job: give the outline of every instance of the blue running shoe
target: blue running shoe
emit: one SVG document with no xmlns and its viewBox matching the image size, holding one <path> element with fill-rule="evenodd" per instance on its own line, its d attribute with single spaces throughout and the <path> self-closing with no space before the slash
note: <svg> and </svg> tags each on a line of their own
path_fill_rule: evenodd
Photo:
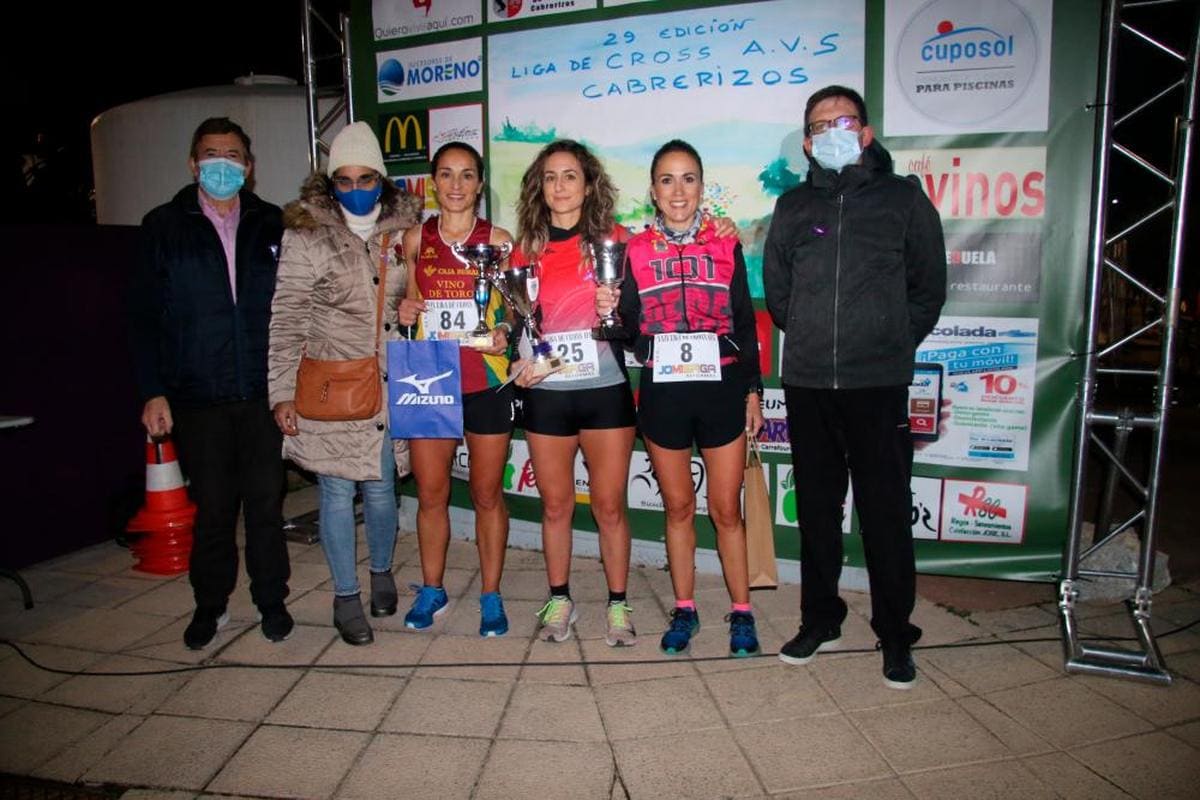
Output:
<svg viewBox="0 0 1200 800">
<path fill-rule="evenodd" d="M 679 654 L 684 652 L 688 649 L 691 638 L 700 630 L 700 622 L 697 610 L 676 607 L 671 613 L 671 622 L 668 629 L 661 638 L 660 646 L 663 652 L 669 654 Z"/>
<path fill-rule="evenodd" d="M 444 589 L 440 587 L 425 586 L 415 587 L 418 591 L 411 607 L 405 616 L 404 623 L 406 628 L 421 630 L 431 627 L 435 617 L 446 609 L 448 602 L 447 594 Z"/>
<path fill-rule="evenodd" d="M 730 651 L 733 657 L 748 657 L 756 655 L 761 651 L 756 631 L 755 621 L 752 613 L 736 611 L 728 615 L 726 619 L 730 624 Z"/>
<path fill-rule="evenodd" d="M 481 619 L 479 631 L 482 637 L 493 637 L 505 635 L 509 629 L 508 619 L 505 612 L 501 595 L 497 592 L 489 592 L 480 594 L 480 603 Z"/>
</svg>

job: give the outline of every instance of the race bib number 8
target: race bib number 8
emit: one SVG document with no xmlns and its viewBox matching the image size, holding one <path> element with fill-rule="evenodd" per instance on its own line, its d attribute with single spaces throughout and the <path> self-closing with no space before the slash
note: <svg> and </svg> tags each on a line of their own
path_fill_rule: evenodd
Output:
<svg viewBox="0 0 1200 800">
<path fill-rule="evenodd" d="M 671 333 L 655 335 L 654 340 L 652 380 L 656 383 L 695 381 L 720 381 L 721 375 L 718 335 L 711 333 Z"/>
<path fill-rule="evenodd" d="M 422 315 L 422 324 L 425 340 L 462 339 L 475 327 L 478 320 L 478 312 L 472 299 L 457 299 L 447 300 L 426 301 L 426 309 Z"/>
<path fill-rule="evenodd" d="M 599 376 L 599 360 L 596 342 L 592 337 L 590 329 L 544 334 L 543 338 L 551 347 L 553 354 L 561 359 L 564 365 L 562 369 L 547 376 L 545 382 L 566 382 L 582 380 Z"/>
</svg>

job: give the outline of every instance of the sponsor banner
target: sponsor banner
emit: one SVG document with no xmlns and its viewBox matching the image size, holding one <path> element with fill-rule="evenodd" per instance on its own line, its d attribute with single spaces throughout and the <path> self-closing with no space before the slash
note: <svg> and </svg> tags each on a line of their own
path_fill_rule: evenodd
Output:
<svg viewBox="0 0 1200 800">
<path fill-rule="evenodd" d="M 758 436 L 760 451 L 766 453 L 790 453 L 790 442 L 786 412 L 786 400 L 782 389 L 766 388 L 762 400 L 762 408 L 764 419 L 764 424 Z"/>
<path fill-rule="evenodd" d="M 378 128 L 383 156 L 385 164 L 401 164 L 428 161 L 428 153 L 430 114 L 426 109 L 414 110 L 380 115 L 378 119 Z"/>
<path fill-rule="evenodd" d="M 941 537 L 943 541 L 1020 544 L 1024 538 L 1027 486 L 1016 484 L 945 479 L 942 506 L 943 527 Z"/>
<path fill-rule="evenodd" d="M 986 233 L 982 232 L 960 233 L 949 231 L 945 234 L 947 267 L 947 300 L 953 302 L 1033 304 L 1039 301 L 1042 254 L 1042 241 L 1040 233 Z"/>
<path fill-rule="evenodd" d="M 755 319 L 759 358 L 760 373 L 765 380 L 772 375 L 773 354 L 772 349 L 774 325 L 768 312 L 764 310 L 755 310 Z"/>
<path fill-rule="evenodd" d="M 469 452 L 465 441 L 460 441 L 457 446 L 451 462 L 451 476 L 464 481 L 469 479 Z"/>
<path fill-rule="evenodd" d="M 585 139 L 619 189 L 616 221 L 639 229 L 653 214 L 646 199 L 647 166 L 658 147 L 669 138 L 684 138 L 699 150 L 705 161 L 705 205 L 715 213 L 737 220 L 742 230 L 750 288 L 761 294 L 761 242 L 766 223 L 778 196 L 798 182 L 807 170 L 797 112 L 815 88 L 831 84 L 862 87 L 865 56 L 865 14 L 862 2 L 797 10 L 796 0 L 770 0 L 635 16 L 497 34 L 488 38 L 488 87 L 491 187 L 500 201 L 493 222 L 513 230 L 520 178 L 540 147 L 560 137 Z"/>
<path fill-rule="evenodd" d="M 1047 130 L 1049 89 L 1052 3 L 1041 0 L 888 0 L 885 7 L 884 104 L 884 136 L 979 133 Z"/>
<path fill-rule="evenodd" d="M 1012 147 L 1008 148 L 963 148 L 920 150 L 898 150 L 892 152 L 896 174 L 915 174 L 943 220 L 962 219 L 1041 219 L 1045 211 L 1045 170 L 1046 152 L 1044 147 Z"/>
<path fill-rule="evenodd" d="M 527 444 L 524 440 L 513 438 L 510 443 L 510 454 L 502 478 L 502 485 L 504 493 L 529 497 L 540 497 L 537 488 L 537 482 Z"/>
<path fill-rule="evenodd" d="M 583 10 L 595 9 L 597 5 L 596 0 L 485 0 L 489 5 L 488 22 L 499 22 Z"/>
<path fill-rule="evenodd" d="M 608 8 L 618 6 L 630 5 L 638 3 L 654 2 L 656 0 L 603 0 L 603 7 Z"/>
<path fill-rule="evenodd" d="M 785 346 L 785 333 L 781 329 L 778 334 L 778 350 L 777 371 L 776 373 L 782 381 L 783 374 L 783 366 Z"/>
<path fill-rule="evenodd" d="M 433 33 L 481 24 L 480 5 L 478 0 L 372 0 L 372 21 L 373 37 L 375 41 Z"/>
<path fill-rule="evenodd" d="M 775 524 L 781 526 L 797 527 L 798 511 L 794 470 L 790 463 L 780 463 L 775 465 L 775 491 L 776 503 Z M 852 515 L 853 501 L 852 488 L 848 485 L 847 492 L 843 501 L 842 532 L 849 535 L 852 531 Z"/>
<path fill-rule="evenodd" d="M 400 190 L 424 199 L 422 214 L 424 219 L 428 219 L 437 212 L 438 208 L 432 177 L 427 175 L 418 175 L 414 176 L 391 176 L 392 180 Z"/>
<path fill-rule="evenodd" d="M 578 449 L 576 453 L 574 468 L 574 479 L 576 499 L 576 503 L 590 503 L 590 480 L 587 466 L 582 453 L 582 449 Z"/>
<path fill-rule="evenodd" d="M 938 540 L 942 515 L 942 479 L 936 478 L 913 476 L 911 480 L 910 489 L 912 499 L 911 514 L 912 535 L 914 539 Z"/>
<path fill-rule="evenodd" d="M 628 482 L 628 506 L 632 509 L 664 511 L 664 505 L 659 485 L 651 464 L 648 454 L 643 451 L 633 451 Z M 696 514 L 701 515 L 708 513 L 707 496 L 706 468 L 700 456 L 692 456 L 691 461 L 692 482 L 696 495 Z"/>
<path fill-rule="evenodd" d="M 1029 463 L 1029 446 L 1033 415 L 1036 358 L 1038 339 L 1038 320 L 1024 318 L 943 316 L 917 351 L 917 361 L 941 364 L 943 368 L 943 417 L 936 442 L 914 442 L 915 462 L 950 466 L 1026 470 Z"/>
<path fill-rule="evenodd" d="M 411 48 L 385 51 L 376 54 L 377 85 L 377 103 L 387 103 L 461 93 L 482 91 L 482 39 L 475 38 Z"/>
<path fill-rule="evenodd" d="M 428 111 L 428 160 L 432 160 L 433 153 L 444 144 L 454 141 L 462 142 L 470 145 L 482 154 L 484 148 L 482 104 L 468 104 L 438 108 L 433 108 Z"/>
</svg>

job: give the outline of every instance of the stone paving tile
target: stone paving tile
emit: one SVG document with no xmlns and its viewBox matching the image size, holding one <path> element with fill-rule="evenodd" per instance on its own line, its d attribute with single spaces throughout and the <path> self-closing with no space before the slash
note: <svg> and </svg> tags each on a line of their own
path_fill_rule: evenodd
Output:
<svg viewBox="0 0 1200 800">
<path fill-rule="evenodd" d="M 531 643 L 525 665 L 520 674 L 520 682 L 527 684 L 545 684 L 588 685 L 588 677 L 584 667 L 580 665 L 582 654 L 581 644 L 576 637 L 562 643 L 536 640 Z M 605 648 L 609 650 L 621 649 L 632 651 L 647 652 L 640 644 L 630 648 Z M 563 664 L 563 666 L 533 666 L 530 662 L 546 663 L 550 662 Z"/>
<path fill-rule="evenodd" d="M 511 600 L 526 600 L 539 603 L 539 607 L 545 602 L 548 594 L 548 585 L 544 571 L 528 569 L 516 569 L 506 568 L 501 580 L 500 591 L 507 604 Z M 477 576 L 470 586 L 470 594 L 477 596 L 480 590 L 479 580 Z"/>
<path fill-rule="evenodd" d="M 724 728 L 724 723 L 706 688 L 698 676 L 670 678 L 600 686 L 594 691 L 610 740 L 676 734 L 682 731 L 697 731 L 709 728 Z"/>
<path fill-rule="evenodd" d="M 971 690 L 952 678 L 935 664 L 923 658 L 921 653 L 915 653 L 916 658 L 920 660 L 920 678 L 926 679 L 946 696 L 952 698 L 962 698 L 971 696 Z"/>
<path fill-rule="evenodd" d="M 1197 784 L 1200 779 L 1200 762 L 1195 749 L 1162 732 L 1155 732 L 1073 748 L 1072 754 L 1091 769 L 1134 796 L 1158 800 L 1189 799 L 1196 798 Z"/>
<path fill-rule="evenodd" d="M 345 800 L 392 800 L 396 798 L 435 798 L 453 800 L 469 798 L 489 748 L 488 740 L 427 736 L 382 734 L 375 736 L 336 794 Z"/>
<path fill-rule="evenodd" d="M 421 677 L 440 677 L 489 680 L 508 682 L 515 680 L 525 657 L 529 642 L 513 638 L 503 637 L 484 639 L 477 636 L 469 637 L 442 635 L 434 639 L 421 660 L 421 665 L 416 674 Z M 463 667 L 448 667 L 426 666 L 437 664 L 467 664 Z M 505 666 L 474 666 L 485 662 L 505 664 Z"/>
<path fill-rule="evenodd" d="M 1121 800 L 1130 796 L 1128 794 L 1104 778 L 1089 769 L 1066 753 L 1056 752 L 1022 759 L 1022 763 L 1044 783 L 1066 800 Z"/>
<path fill-rule="evenodd" d="M 1057 624 L 1057 614 L 1040 606 L 1027 606 L 1017 608 L 992 611 L 970 613 L 969 620 L 984 631 L 1005 634 Z"/>
<path fill-rule="evenodd" d="M 591 687 L 581 686 L 529 686 L 518 684 L 509 702 L 498 734 L 501 739 L 518 739 L 560 742 L 604 742 L 607 736 Z"/>
<path fill-rule="evenodd" d="M 168 622 L 164 617 L 127 611 L 122 609 L 95 608 L 76 613 L 57 624 L 38 631 L 34 638 L 39 642 L 102 652 L 118 652 L 163 628 Z"/>
<path fill-rule="evenodd" d="M 767 668 L 754 671 L 752 675 L 729 672 L 706 674 L 703 678 L 723 715 L 733 725 L 738 725 L 833 713 L 839 711 L 832 699 L 817 682 L 806 668 L 786 665 L 773 658 Z"/>
<path fill-rule="evenodd" d="M 392 631 L 376 630 L 375 641 L 369 646 L 356 646 L 347 644 L 339 636 L 322 654 L 315 664 L 319 669 L 336 667 L 339 674 L 356 673 L 380 676 L 403 677 L 413 673 L 413 666 L 419 662 L 433 641 L 433 637 Z"/>
<path fill-rule="evenodd" d="M 840 708 L 846 711 L 870 708 L 886 705 L 903 704 L 942 698 L 947 696 L 930 681 L 921 676 L 921 660 L 919 654 L 916 658 L 918 673 L 916 685 L 909 690 L 899 691 L 887 687 L 883 682 L 881 656 L 874 654 L 828 659 L 823 653 L 807 666 L 822 686 L 833 698 Z"/>
<path fill-rule="evenodd" d="M 494 736 L 513 688 L 510 684 L 487 681 L 416 677 L 408 682 L 379 728 L 386 732 L 490 738 Z"/>
<path fill-rule="evenodd" d="M 270 726 L 264 725 L 257 729 L 206 787 L 210 791 L 219 793 L 302 798 L 328 798 L 332 795 L 371 738 L 368 733 Z"/>
<path fill-rule="evenodd" d="M 468 569 L 447 568 L 444 575 L 443 586 L 452 601 L 463 597 L 475 576 L 478 569 L 477 564 Z M 395 581 L 401 594 L 400 600 L 401 616 L 410 604 L 413 591 L 409 588 L 411 584 L 421 585 L 422 577 L 419 563 L 405 565 L 395 570 Z M 365 566 L 360 568 L 360 582 L 364 587 L 369 585 L 368 571 Z M 320 588 L 332 588 L 323 583 Z M 474 598 L 470 598 L 474 602 L 478 601 Z"/>
<path fill-rule="evenodd" d="M 27 774 L 40 764 L 105 724 L 111 717 L 99 713 L 34 702 L 25 705 L 0 719 L 0 772 Z"/>
<path fill-rule="evenodd" d="M 1005 645 L 993 645 L 976 647 L 918 651 L 918 655 L 923 661 L 934 665 L 957 682 L 977 694 L 1003 689 L 1058 677 L 1061 673 L 1013 647 Z"/>
<path fill-rule="evenodd" d="M 163 582 L 120 604 L 121 609 L 139 613 L 165 616 L 176 618 L 186 612 L 189 616 L 194 606 L 193 591 L 186 576 Z"/>
<path fill-rule="evenodd" d="M 300 679 L 303 673 L 293 670 L 231 668 L 207 670 L 194 675 L 190 680 L 156 709 L 156 713 L 163 714 L 256 722 L 262 720 L 279 702 Z"/>
<path fill-rule="evenodd" d="M 610 800 L 614 769 L 612 753 L 607 743 L 558 742 L 554 747 L 553 758 L 546 758 L 546 743 L 540 742 L 502 740 L 495 743 L 480 776 L 477 789 L 473 796 L 477 800 L 504 800 L 545 796 L 548 791 L 556 796 L 576 800 Z"/>
<path fill-rule="evenodd" d="M 1014 755 L 1025 756 L 1052 751 L 1056 748 L 1038 733 L 1022 725 L 983 699 L 971 696 L 956 699 L 960 708 L 983 726 Z"/>
<path fill-rule="evenodd" d="M 538 571 L 544 574 L 545 566 L 544 556 L 541 551 L 517 549 L 510 547 L 507 552 L 505 562 L 505 575 L 513 571 Z"/>
<path fill-rule="evenodd" d="M 884 757 L 895 771 L 902 774 L 927 769 L 996 759 L 1010 756 L 1010 750 L 985 727 L 964 711 L 952 700 L 946 699 L 853 712 L 848 717 Z"/>
<path fill-rule="evenodd" d="M 320 627 L 296 625 L 290 637 L 282 642 L 271 642 L 265 639 L 256 625 L 248 629 L 228 646 L 221 650 L 217 657 L 220 661 L 247 664 L 262 664 L 271 666 L 314 663 L 337 635 L 331 627 Z"/>
<path fill-rule="evenodd" d="M 97 763 L 121 740 L 144 721 L 143 717 L 131 715 L 118 715 L 110 718 L 102 725 L 40 765 L 30 773 L 35 777 L 69 783 L 75 783 L 93 766 Z"/>
<path fill-rule="evenodd" d="M 119 575 L 130 577 L 140 577 L 151 581 L 159 579 L 146 573 L 137 573 L 132 570 L 135 560 L 131 552 L 110 542 L 106 542 L 45 562 L 39 566 L 56 571 L 98 576 Z"/>
<path fill-rule="evenodd" d="M 303 677 L 267 717 L 267 723 L 300 727 L 373 731 L 388 711 L 402 687 L 402 680 L 389 677 L 331 673 L 312 670 Z"/>
<path fill-rule="evenodd" d="M 61 603 L 90 608 L 111 608 L 118 607 L 156 588 L 155 584 L 143 579 L 111 576 L 101 578 L 62 596 L 57 600 Z"/>
<path fill-rule="evenodd" d="M 288 598 L 287 607 L 294 620 L 298 624 L 314 626 L 332 626 L 332 607 L 334 595 L 332 591 L 313 589 L 300 593 L 294 593 Z"/>
<path fill-rule="evenodd" d="M 1007 800 L 1018 798 L 1034 800 L 1056 798 L 1058 794 L 1042 782 L 1022 764 L 1016 761 L 1000 761 L 991 763 L 956 767 L 946 770 L 939 770 L 903 776 L 902 780 L 915 796 L 924 800 L 960 800 L 966 796 L 974 800 Z"/>
<path fill-rule="evenodd" d="M 29 587 L 36 607 L 40 604 L 70 595 L 81 590 L 97 579 L 93 576 L 86 576 L 40 568 L 20 570 L 21 576 Z M 23 609 L 23 597 L 15 581 L 3 580 L 0 584 L 0 609 L 6 611 Z"/>
<path fill-rule="evenodd" d="M 922 628 L 923 633 L 920 643 L 924 645 L 957 642 L 976 638 L 986 632 L 969 620 L 918 597 L 911 619 L 912 624 Z"/>
<path fill-rule="evenodd" d="M 19 698 L 0 695 L 0 717 L 4 716 L 22 706 L 26 704 L 25 700 Z"/>
<path fill-rule="evenodd" d="M 39 698 L 48 702 L 115 713 L 148 714 L 188 680 L 189 674 L 180 674 L 109 677 L 94 675 L 75 676 L 47 691 Z M 161 662 L 119 655 L 105 658 L 89 666 L 87 672 L 150 672 L 172 667 Z"/>
<path fill-rule="evenodd" d="M 681 747 L 677 736 L 662 736 L 613 742 L 612 747 L 621 778 L 630 798 L 637 800 L 645 798 L 690 798 L 700 800 L 759 795 L 763 790 L 745 757 L 725 730 L 689 732 L 686 747 Z"/>
<path fill-rule="evenodd" d="M 1117 705 L 1068 678 L 1052 680 L 988 694 L 984 699 L 1026 727 L 1036 731 L 1058 747 L 1068 747 L 1083 743 L 1146 731 L 1151 727 L 1148 723 Z"/>
<path fill-rule="evenodd" d="M 125 649 L 123 654 L 182 664 L 198 664 L 219 654 L 249 628 L 248 624 L 230 622 L 218 632 L 212 643 L 207 648 L 197 651 L 188 649 L 183 642 L 183 633 L 190 621 L 191 615 L 190 609 L 187 614 L 173 621 L 161 629 Z"/>
<path fill-rule="evenodd" d="M 785 640 L 781 635 L 764 620 L 756 620 L 756 627 L 760 644 L 760 652 L 771 654 L 767 656 L 734 658 L 730 656 L 729 647 L 728 627 L 723 619 L 710 627 L 707 636 L 701 636 L 694 640 L 691 650 L 691 655 L 696 658 L 706 658 L 712 660 L 698 660 L 695 666 L 700 673 L 708 673 L 732 671 L 739 673 L 749 669 L 770 668 L 780 663 L 775 655 Z"/>
<path fill-rule="evenodd" d="M 68 676 L 45 671 L 32 665 L 9 648 L 0 648 L 0 653 L 5 656 L 0 662 L 0 693 L 15 697 L 31 699 L 39 696 L 51 688 L 68 680 Z M 63 670 L 83 670 L 103 658 L 102 654 L 53 646 L 22 643 L 20 648 L 33 660 L 48 667 Z"/>
<path fill-rule="evenodd" d="M 293 596 L 298 595 L 313 589 L 329 580 L 330 574 L 327 564 L 323 561 L 319 563 L 310 563 L 302 562 L 291 565 L 291 572 L 288 583 L 290 591 L 289 600 Z M 369 583 L 364 585 L 369 587 Z"/>
<path fill-rule="evenodd" d="M 171 791 L 165 791 L 146 789 L 133 789 L 127 791 L 121 795 L 121 800 L 193 800 L 196 796 L 195 792 Z"/>
<path fill-rule="evenodd" d="M 1167 661 L 1167 669 L 1177 678 L 1182 675 L 1194 682 L 1200 683 L 1200 650 L 1171 656 Z"/>
<path fill-rule="evenodd" d="M 1200 686 L 1188 680 L 1175 680 L 1169 687 L 1165 687 L 1127 680 L 1085 675 L 1079 675 L 1074 678 L 1076 682 L 1106 697 L 1145 719 L 1159 726 L 1164 726 L 1200 717 Z"/>
<path fill-rule="evenodd" d="M 78 607 L 61 604 L 56 601 L 45 602 L 35 598 L 35 605 L 33 609 L 24 609 L 19 603 L 0 608 L 0 636 L 11 641 L 27 642 L 38 641 L 42 632 L 58 625 L 80 612 Z M 86 579 L 95 580 L 94 576 Z"/>
<path fill-rule="evenodd" d="M 123 785 L 201 790 L 248 736 L 254 727 L 248 723 L 163 716 L 152 716 L 126 736 L 82 776 L 84 781 L 113 783 Z"/>
<path fill-rule="evenodd" d="M 659 651 L 658 635 L 648 636 L 639 627 L 639 643 L 633 647 L 608 647 L 602 639 L 581 640 L 580 645 L 584 660 L 589 663 L 586 668 L 591 684 L 595 686 L 651 680 L 672 677 L 688 677 L 696 675 L 696 669 L 692 662 L 685 657 L 681 658 L 668 656 Z M 651 661 L 656 663 L 633 663 Z"/>
<path fill-rule="evenodd" d="M 1168 733 L 1200 750 L 1200 722 L 1192 722 L 1176 726 L 1166 729 Z"/>
<path fill-rule="evenodd" d="M 833 715 L 751 724 L 736 728 L 734 734 L 770 793 L 782 792 L 839 782 L 895 777 L 894 773 L 872 745 L 842 716 Z"/>
<path fill-rule="evenodd" d="M 806 789 L 801 792 L 770 795 L 772 800 L 912 800 L 913 796 L 899 779 L 884 779 L 841 784 L 823 787 Z"/>
</svg>

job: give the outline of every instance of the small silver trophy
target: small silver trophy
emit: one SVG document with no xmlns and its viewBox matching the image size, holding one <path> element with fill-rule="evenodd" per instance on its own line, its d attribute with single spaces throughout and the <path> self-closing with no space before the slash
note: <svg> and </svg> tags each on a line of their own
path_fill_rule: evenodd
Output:
<svg viewBox="0 0 1200 800">
<path fill-rule="evenodd" d="M 554 355 L 550 344 L 542 340 L 533 315 L 537 292 L 537 280 L 535 265 L 523 265 L 509 268 L 500 273 L 496 285 L 510 308 L 523 319 L 526 332 L 529 338 L 532 354 L 529 369 L 534 377 L 544 376 L 563 368 L 562 359 Z"/>
<path fill-rule="evenodd" d="M 474 287 L 474 301 L 477 308 L 479 320 L 477 326 L 460 341 L 460 345 L 480 349 L 490 349 L 493 345 L 492 332 L 486 321 L 486 310 L 489 302 L 492 283 L 498 279 L 499 271 L 498 267 L 509 255 L 513 246 L 509 241 L 499 245 L 487 244 L 464 245 L 458 242 L 451 244 L 451 249 L 456 258 L 475 272 Z"/>
<path fill-rule="evenodd" d="M 593 265 L 594 279 L 597 285 L 607 287 L 611 290 L 617 289 L 625 277 L 626 261 L 626 243 L 605 240 L 600 243 L 588 243 L 588 249 Z M 600 322 L 592 331 L 593 338 L 599 340 L 625 339 L 626 333 L 618 317 L 615 306 L 608 313 L 600 317 Z"/>
</svg>

